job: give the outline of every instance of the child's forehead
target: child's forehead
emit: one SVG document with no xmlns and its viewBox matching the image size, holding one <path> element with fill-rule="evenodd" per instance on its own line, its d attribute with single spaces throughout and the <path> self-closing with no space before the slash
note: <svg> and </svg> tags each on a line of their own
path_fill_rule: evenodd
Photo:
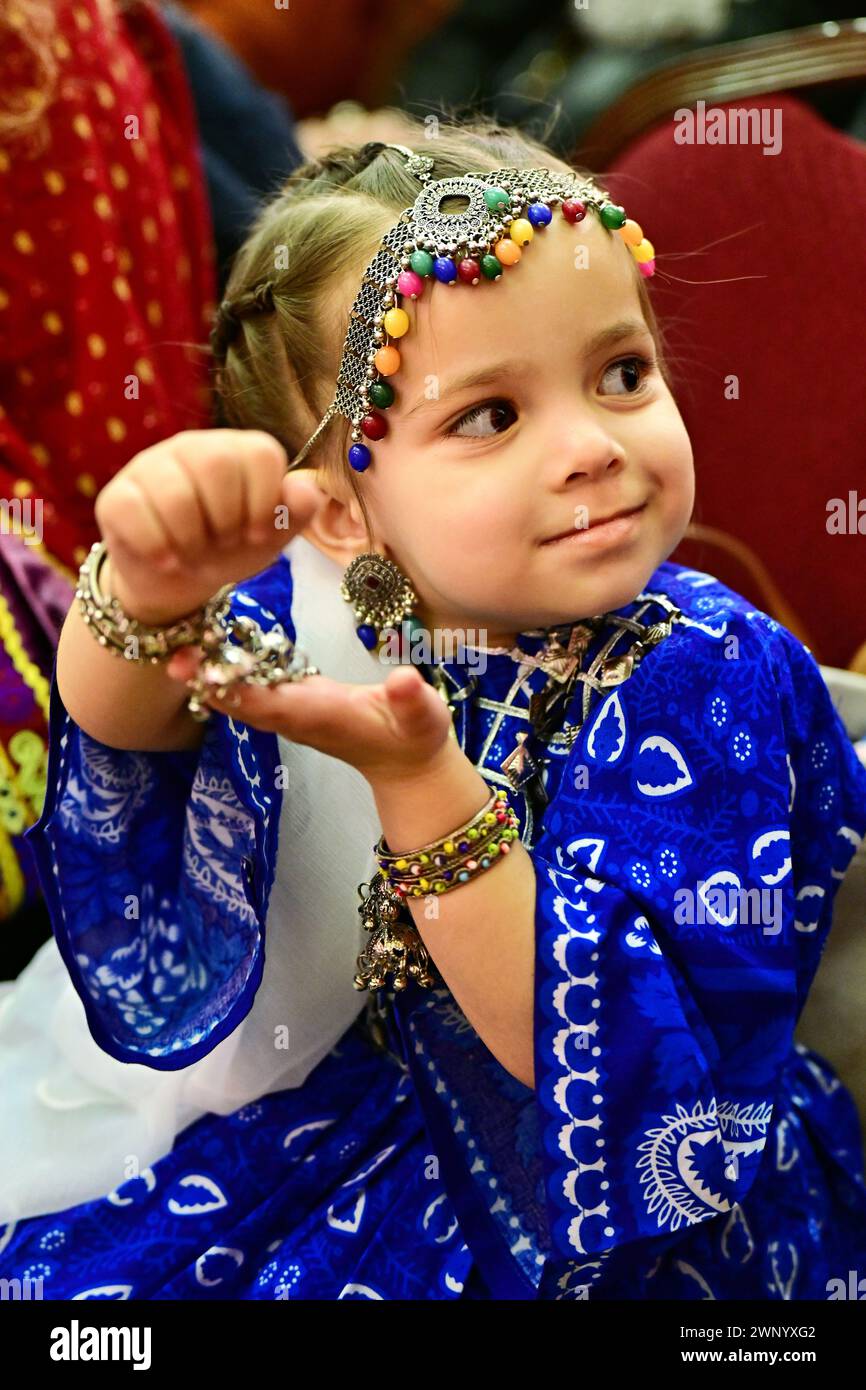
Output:
<svg viewBox="0 0 866 1390">
<path fill-rule="evenodd" d="M 497 281 L 468 285 L 430 285 L 419 301 L 403 303 L 411 322 L 410 332 L 401 340 L 402 380 L 435 362 L 441 364 L 456 353 L 464 357 L 488 345 L 520 353 L 522 347 L 545 339 L 551 352 L 566 339 L 570 345 L 587 340 L 608 322 L 643 317 L 634 265 L 626 245 L 589 216 L 577 227 L 557 218 L 525 248 L 520 262 Z"/>
</svg>

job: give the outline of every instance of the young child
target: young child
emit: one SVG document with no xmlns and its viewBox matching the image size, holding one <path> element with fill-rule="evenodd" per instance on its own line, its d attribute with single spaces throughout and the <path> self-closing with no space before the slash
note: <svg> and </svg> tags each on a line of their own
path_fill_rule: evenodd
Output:
<svg viewBox="0 0 866 1390">
<path fill-rule="evenodd" d="M 480 123 L 401 146 L 364 146 L 302 169 L 264 211 L 234 267 L 213 341 L 227 429 L 178 435 L 134 458 L 96 500 L 104 549 L 90 557 L 61 637 L 53 696 L 48 805 L 34 836 L 56 932 L 8 996 L 0 1029 L 5 1134 L 0 1275 L 41 1281 L 45 1297 L 817 1299 L 866 1259 L 866 1185 L 853 1101 L 825 1061 L 792 1038 L 830 928 L 834 893 L 866 829 L 866 779 L 811 655 L 787 630 L 711 577 L 669 562 L 694 505 L 692 451 L 669 386 L 647 288 L 655 253 L 644 232 L 591 181 L 521 134 Z"/>
</svg>

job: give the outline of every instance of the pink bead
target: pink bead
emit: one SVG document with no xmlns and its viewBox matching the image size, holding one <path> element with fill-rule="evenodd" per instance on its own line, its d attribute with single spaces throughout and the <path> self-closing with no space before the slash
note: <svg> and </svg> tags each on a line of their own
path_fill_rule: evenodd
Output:
<svg viewBox="0 0 866 1390">
<path fill-rule="evenodd" d="M 637 262 L 641 275 L 647 278 L 654 274 L 656 262 L 654 258 L 647 261 L 641 262 Z"/>
<path fill-rule="evenodd" d="M 397 282 L 397 289 L 400 294 L 415 300 L 420 298 L 424 290 L 424 282 L 421 276 L 411 270 L 406 270 L 399 274 Z"/>
<path fill-rule="evenodd" d="M 477 870 L 478 865 L 477 861 L 473 859 L 466 860 L 465 868 L 469 871 Z"/>
</svg>

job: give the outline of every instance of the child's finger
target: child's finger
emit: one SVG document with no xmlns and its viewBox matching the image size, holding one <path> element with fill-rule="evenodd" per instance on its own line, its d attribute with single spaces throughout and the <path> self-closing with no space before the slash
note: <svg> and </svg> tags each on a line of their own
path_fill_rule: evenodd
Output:
<svg viewBox="0 0 866 1390">
<path fill-rule="evenodd" d="M 287 541 L 303 531 L 325 500 L 325 495 L 315 482 L 310 473 L 298 472 L 287 473 L 282 484 L 282 496 L 289 510 L 289 526 L 286 536 Z"/>
<path fill-rule="evenodd" d="M 422 733 L 433 726 L 439 711 L 440 698 L 413 666 L 402 666 L 388 676 L 384 688 L 391 713 L 402 733 Z"/>
<path fill-rule="evenodd" d="M 326 676 L 308 676 L 300 680 L 282 682 L 269 687 L 240 681 L 228 690 L 222 700 L 212 694 L 205 699 L 210 708 L 266 732 L 279 732 L 292 742 L 316 744 L 324 739 L 338 738 L 345 722 L 337 713 L 336 705 L 345 706 L 341 685 Z"/>
<path fill-rule="evenodd" d="M 184 683 L 190 680 L 196 675 L 202 656 L 202 648 L 197 645 L 190 645 L 181 648 L 172 655 L 166 666 L 167 674 L 173 679 Z"/>
</svg>

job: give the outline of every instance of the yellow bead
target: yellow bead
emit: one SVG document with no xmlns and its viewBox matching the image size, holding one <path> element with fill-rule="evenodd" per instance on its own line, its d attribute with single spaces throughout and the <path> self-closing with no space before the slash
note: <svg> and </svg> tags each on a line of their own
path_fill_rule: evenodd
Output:
<svg viewBox="0 0 866 1390">
<path fill-rule="evenodd" d="M 429 857 L 426 853 L 421 853 L 418 857 L 420 863 L 429 863 Z"/>
<path fill-rule="evenodd" d="M 467 834 L 467 838 L 471 840 L 477 838 L 478 832 L 475 828 L 468 830 Z"/>
<path fill-rule="evenodd" d="M 436 881 L 434 885 L 434 892 L 444 892 L 446 888 L 445 882 L 440 881 Z"/>
<path fill-rule="evenodd" d="M 392 308 L 384 314 L 383 327 L 389 336 L 399 338 L 406 334 L 410 325 L 408 314 L 401 308 Z"/>
<path fill-rule="evenodd" d="M 484 821 L 488 824 L 492 824 L 496 822 L 496 815 L 492 812 L 487 812 L 484 816 Z"/>
<path fill-rule="evenodd" d="M 444 843 L 443 848 L 444 852 L 449 855 L 453 853 L 455 848 L 454 844 L 455 843 L 449 840 Z"/>
<path fill-rule="evenodd" d="M 419 889 L 426 891 L 429 887 L 429 881 L 424 878 L 420 878 L 418 882 Z"/>
<path fill-rule="evenodd" d="M 409 867 L 408 862 L 405 858 L 401 858 L 396 861 L 395 867 L 400 870 L 404 870 Z"/>
<path fill-rule="evenodd" d="M 631 249 L 635 259 L 639 262 L 646 262 L 655 258 L 655 251 L 652 243 L 648 240 L 644 238 L 638 245 Z"/>
<path fill-rule="evenodd" d="M 515 220 L 510 224 L 509 233 L 510 237 L 519 247 L 527 244 L 533 239 L 535 232 L 531 223 L 526 218 L 520 218 Z"/>
<path fill-rule="evenodd" d="M 508 238 L 504 238 L 495 244 L 493 249 L 496 256 L 500 263 L 507 266 L 516 264 L 521 259 L 522 253 L 521 249 L 515 242 Z"/>
<path fill-rule="evenodd" d="M 643 232 L 641 226 L 635 221 L 631 219 L 627 219 L 618 230 L 624 242 L 631 246 L 637 246 L 643 239 Z"/>
</svg>

